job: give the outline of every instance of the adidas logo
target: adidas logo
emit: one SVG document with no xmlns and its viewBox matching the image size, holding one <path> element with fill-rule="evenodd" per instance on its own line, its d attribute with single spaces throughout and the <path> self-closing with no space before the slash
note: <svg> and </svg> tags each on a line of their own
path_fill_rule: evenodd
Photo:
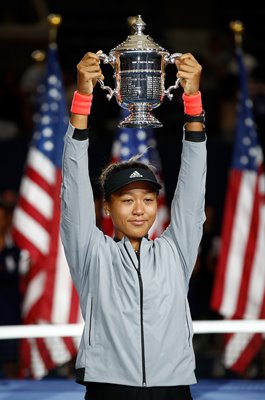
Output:
<svg viewBox="0 0 265 400">
<path fill-rule="evenodd" d="M 130 178 L 136 178 L 143 177 L 143 175 L 141 175 L 138 171 L 134 171 L 129 177 Z"/>
</svg>

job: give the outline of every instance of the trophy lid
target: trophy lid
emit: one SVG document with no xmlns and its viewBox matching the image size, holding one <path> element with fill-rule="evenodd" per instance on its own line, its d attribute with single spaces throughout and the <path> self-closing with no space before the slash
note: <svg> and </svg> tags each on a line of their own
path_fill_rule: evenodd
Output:
<svg viewBox="0 0 265 400">
<path fill-rule="evenodd" d="M 142 19 L 140 14 L 135 18 L 135 22 L 131 24 L 132 28 L 135 32 L 133 34 L 128 36 L 126 40 L 111 50 L 111 52 L 133 51 L 137 50 L 144 51 L 152 51 L 163 52 L 166 50 L 160 46 L 156 43 L 153 40 L 150 36 L 143 34 L 143 30 L 144 30 L 146 25 Z"/>
</svg>

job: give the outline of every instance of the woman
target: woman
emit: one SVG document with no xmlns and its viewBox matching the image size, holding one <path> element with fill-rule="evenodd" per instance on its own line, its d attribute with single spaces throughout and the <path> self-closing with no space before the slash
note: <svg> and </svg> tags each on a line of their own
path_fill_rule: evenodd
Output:
<svg viewBox="0 0 265 400">
<path fill-rule="evenodd" d="M 148 232 L 156 217 L 160 185 L 152 168 L 141 163 L 137 157 L 123 163 L 110 166 L 102 173 L 101 180 L 104 197 L 104 211 L 111 216 L 115 231 L 115 238 L 107 237 L 96 225 L 94 202 L 88 170 L 88 119 L 93 97 L 93 89 L 98 79 L 104 79 L 97 54 L 87 53 L 77 66 L 77 89 L 73 98 L 70 123 L 65 139 L 63 166 L 61 235 L 71 274 L 79 295 L 81 308 L 85 324 L 76 362 L 76 380 L 87 387 L 86 399 L 98 399 L 128 400 L 145 399 L 166 400 L 191 399 L 190 385 L 196 383 L 194 354 L 192 344 L 192 324 L 187 297 L 189 281 L 195 262 L 205 220 L 204 207 L 206 171 L 206 138 L 204 126 L 204 116 L 199 88 L 202 67 L 191 54 L 187 53 L 175 60 L 178 78 L 184 91 L 183 98 L 186 123 L 184 127 L 182 157 L 177 187 L 171 206 L 171 222 L 162 235 L 153 241 L 148 239 Z"/>
</svg>

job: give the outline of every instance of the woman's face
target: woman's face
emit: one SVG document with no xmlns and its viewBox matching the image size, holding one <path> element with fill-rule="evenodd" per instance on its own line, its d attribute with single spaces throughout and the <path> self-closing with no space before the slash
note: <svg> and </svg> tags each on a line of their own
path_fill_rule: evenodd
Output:
<svg viewBox="0 0 265 400">
<path fill-rule="evenodd" d="M 110 201 L 105 203 L 104 207 L 105 211 L 110 213 L 113 223 L 116 237 L 120 240 L 123 236 L 127 236 L 131 242 L 135 250 L 138 250 L 140 239 L 146 235 L 153 224 L 155 220 L 157 212 L 157 194 L 152 186 L 145 182 L 138 181 L 127 185 L 111 195 Z"/>
</svg>

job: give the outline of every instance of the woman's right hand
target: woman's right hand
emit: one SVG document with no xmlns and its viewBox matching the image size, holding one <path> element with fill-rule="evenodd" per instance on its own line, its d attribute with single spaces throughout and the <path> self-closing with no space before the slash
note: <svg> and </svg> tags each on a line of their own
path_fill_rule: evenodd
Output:
<svg viewBox="0 0 265 400">
<path fill-rule="evenodd" d="M 98 51 L 97 53 L 90 52 L 86 53 L 77 66 L 77 91 L 81 94 L 85 95 L 89 95 L 93 93 L 93 89 L 96 84 L 98 79 L 104 80 L 104 76 L 102 73 L 100 66 L 100 60 L 98 56 L 102 51 Z"/>
</svg>

